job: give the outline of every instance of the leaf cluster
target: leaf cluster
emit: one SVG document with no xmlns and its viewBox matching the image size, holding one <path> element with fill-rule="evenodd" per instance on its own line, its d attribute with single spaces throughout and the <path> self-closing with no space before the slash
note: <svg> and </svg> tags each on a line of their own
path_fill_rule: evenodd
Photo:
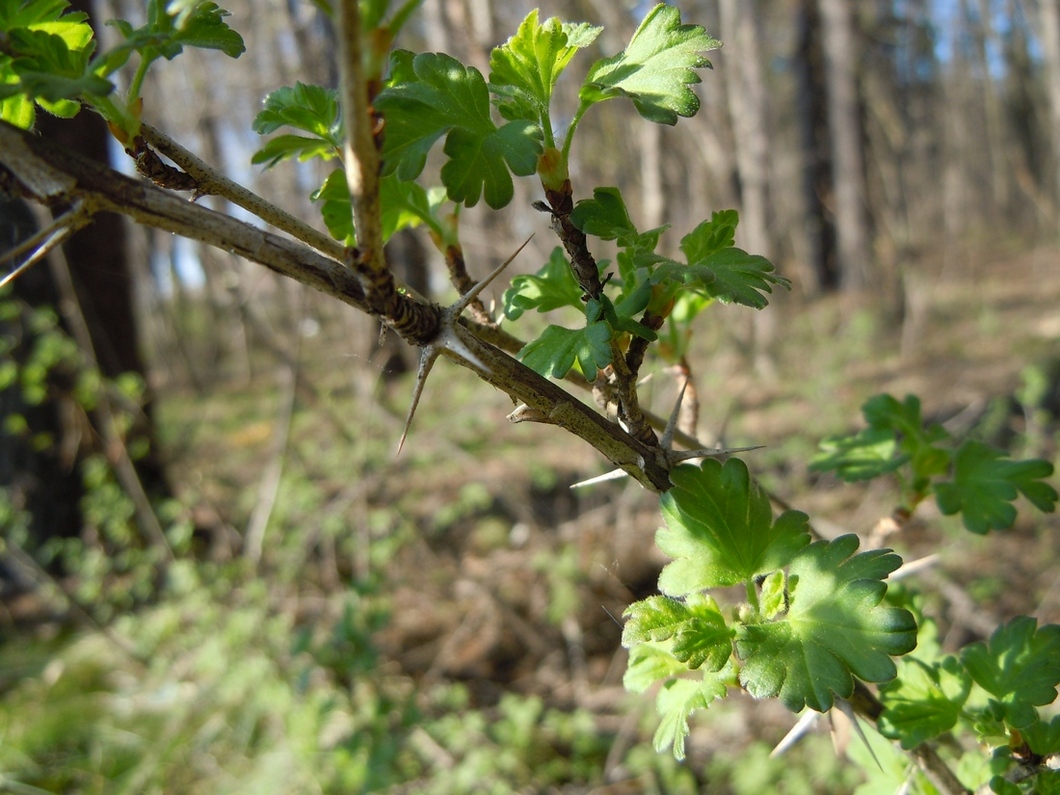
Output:
<svg viewBox="0 0 1060 795">
<path fill-rule="evenodd" d="M 1016 517 L 1015 500 L 1020 493 L 1041 511 L 1054 511 L 1058 496 L 1056 489 L 1044 481 L 1053 474 L 1053 465 L 1041 459 L 1013 461 L 1003 452 L 975 439 L 966 439 L 959 444 L 940 425 L 923 422 L 919 399 L 910 395 L 900 402 L 892 396 L 884 394 L 872 398 L 861 407 L 868 426 L 856 434 L 824 440 L 820 453 L 811 460 L 811 469 L 818 471 L 833 471 L 846 482 L 865 480 L 892 473 L 900 479 L 905 510 L 910 511 L 932 493 L 942 513 L 948 515 L 960 514 L 964 526 L 973 533 L 982 534 L 1011 527 Z"/>
<path fill-rule="evenodd" d="M 607 292 L 598 299 L 584 299 L 560 248 L 555 250 L 547 263 L 535 275 L 517 277 L 504 296 L 505 315 L 514 321 L 530 308 L 543 313 L 568 306 L 584 312 L 587 325 L 579 330 L 550 325 L 543 335 L 526 346 L 521 353 L 524 363 L 543 374 L 562 378 L 577 360 L 587 378 L 610 363 L 610 337 L 624 335 L 657 341 L 658 333 L 642 321 L 671 317 L 671 326 L 686 330 L 698 313 L 715 300 L 763 309 L 774 286 L 788 287 L 790 282 L 775 273 L 773 265 L 763 257 L 749 254 L 735 246 L 735 232 L 739 218 L 735 210 L 716 212 L 679 242 L 686 261 L 673 260 L 656 252 L 667 226 L 638 232 L 618 188 L 595 188 L 593 197 L 576 203 L 570 218 L 583 233 L 619 244 L 616 260 L 618 278 L 603 272 Z M 572 348 L 587 352 L 585 356 L 571 356 Z M 604 341 L 600 323 L 611 332 Z M 612 263 L 604 261 L 600 267 L 604 272 Z M 675 307 L 683 310 L 673 317 Z M 671 349 L 677 357 L 683 351 Z"/>
<path fill-rule="evenodd" d="M 540 173 L 545 189 L 558 189 L 566 178 L 570 144 L 582 115 L 594 104 L 619 96 L 627 97 L 647 120 L 674 125 L 678 116 L 693 116 L 700 104 L 689 86 L 699 81 L 695 70 L 710 65 L 700 52 L 719 46 L 700 26 L 681 24 L 678 9 L 660 3 L 645 18 L 622 53 L 593 63 L 579 91 L 579 108 L 567 130 L 561 152 L 557 147 L 550 109 L 556 83 L 577 52 L 593 44 L 601 28 L 583 24 L 564 23 L 554 18 L 540 20 L 536 8 L 525 18 L 514 36 L 491 52 L 489 76 L 444 54 L 396 52 L 391 59 L 389 82 L 374 105 L 385 117 L 384 172 L 408 181 L 417 178 L 424 169 L 429 151 L 442 139 L 445 158 L 440 177 L 451 199 L 472 207 L 482 198 L 494 210 L 509 204 L 513 195 L 512 177 Z M 491 113 L 494 106 L 503 121 L 498 124 Z"/>
<path fill-rule="evenodd" d="M 690 714 L 724 694 L 726 687 L 739 686 L 757 698 L 777 697 L 794 712 L 808 706 L 821 712 L 831 708 L 836 698 L 850 698 L 856 678 L 877 683 L 894 677 L 896 669 L 890 656 L 908 653 L 916 644 L 916 622 L 909 610 L 883 605 L 887 577 L 901 562 L 889 549 L 857 553 L 858 541 L 853 535 L 811 543 L 806 514 L 789 510 L 774 518 L 767 495 L 750 477 L 745 463 L 733 458 L 723 464 L 709 459 L 700 466 L 681 466 L 672 474 L 673 488 L 661 498 L 666 526 L 658 531 L 656 542 L 674 560 L 664 568 L 658 583 L 662 594 L 629 606 L 622 640 L 631 653 L 626 685 L 641 691 L 657 680 L 665 680 L 656 703 L 663 721 L 655 742 L 658 748 L 671 745 L 680 759 Z M 705 590 L 743 584 L 748 601 L 734 606 L 728 618 Z M 681 676 L 696 671 L 695 680 Z"/>
<path fill-rule="evenodd" d="M 84 102 L 102 114 L 127 140 L 135 136 L 139 125 L 140 89 L 149 66 L 160 58 L 173 59 L 187 47 L 218 50 L 237 58 L 245 49 L 242 38 L 223 19 L 229 14 L 214 3 L 201 0 L 149 0 L 146 7 L 147 22 L 138 29 L 122 19 L 109 21 L 122 38 L 110 49 L 96 55 L 97 44 L 84 12 L 68 12 L 69 4 L 66 0 L 0 0 L 0 119 L 29 130 L 34 123 L 36 106 L 59 117 L 73 117 Z M 115 88 L 109 78 L 137 53 L 141 59 L 124 103 L 116 103 L 109 98 Z"/>
<path fill-rule="evenodd" d="M 995 759 L 1003 770 L 1022 766 L 1031 775 L 1025 776 L 1022 787 L 1047 786 L 1053 771 L 1038 768 L 1041 761 L 1060 752 L 1060 716 L 1042 717 L 1038 708 L 1054 703 L 1060 683 L 1060 625 L 1038 626 L 1036 619 L 1022 615 L 998 627 L 988 640 L 967 645 L 958 655 L 938 655 L 936 645 L 929 642 L 924 650 L 900 661 L 897 678 L 881 688 L 880 696 L 885 708 L 879 720 L 880 731 L 909 749 L 948 733 L 972 735 L 977 743 L 995 749 Z M 1025 791 L 998 775 L 990 783 L 995 792 L 1013 793 Z"/>
</svg>

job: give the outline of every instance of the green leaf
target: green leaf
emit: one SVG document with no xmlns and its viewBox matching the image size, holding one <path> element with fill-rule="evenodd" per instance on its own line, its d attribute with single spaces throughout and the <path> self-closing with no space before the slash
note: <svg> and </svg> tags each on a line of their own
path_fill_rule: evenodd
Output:
<svg viewBox="0 0 1060 795">
<path fill-rule="evenodd" d="M 1044 757 L 1060 753 L 1060 715 L 1055 715 L 1048 721 L 1036 721 L 1020 730 L 1021 734 L 1033 752 Z"/>
<path fill-rule="evenodd" d="M 950 515 L 960 512 L 964 526 L 972 532 L 982 534 L 1011 527 L 1016 517 L 1016 508 L 1012 503 L 1020 492 L 1045 513 L 1053 511 L 1058 497 L 1056 490 L 1042 480 L 1052 475 L 1053 467 L 1049 462 L 1038 459 L 1022 461 L 1012 461 L 1001 451 L 975 440 L 966 440 L 954 454 L 954 476 L 952 481 L 935 484 L 934 488 L 938 505 L 943 514 Z"/>
<path fill-rule="evenodd" d="M 321 188 L 314 192 L 310 197 L 312 201 L 321 203 L 321 213 L 327 228 L 332 237 L 348 246 L 355 246 L 355 233 L 353 221 L 351 200 L 344 169 L 338 167 L 327 177 Z"/>
<path fill-rule="evenodd" d="M 391 85 L 382 91 L 373 104 L 385 117 L 384 174 L 396 173 L 401 180 L 414 180 L 423 170 L 428 152 L 440 137 L 445 136 L 444 151 L 448 158 L 441 171 L 441 177 L 451 199 L 473 207 L 483 195 L 490 208 L 499 209 L 511 201 L 514 192 L 511 174 L 526 176 L 534 173 L 542 146 L 543 135 L 539 125 L 523 120 L 511 121 L 498 129 L 490 117 L 489 93 L 481 73 L 444 54 L 422 53 L 412 60 L 413 79 Z"/>
<path fill-rule="evenodd" d="M 166 12 L 173 17 L 174 43 L 195 48 L 219 50 L 230 57 L 237 58 L 245 51 L 245 45 L 241 36 L 227 25 L 223 19 L 230 14 L 215 3 L 198 0 L 170 0 Z"/>
<path fill-rule="evenodd" d="M 909 460 L 909 456 L 899 454 L 897 440 L 893 431 L 883 428 L 867 428 L 852 436 L 838 436 L 823 440 L 820 444 L 821 451 L 810 459 L 810 471 L 835 471 L 839 478 L 847 482 L 867 480 L 895 471 Z"/>
<path fill-rule="evenodd" d="M 416 226 L 425 221 L 435 227 L 438 222 L 433 218 L 426 190 L 415 182 L 403 182 L 392 176 L 382 179 L 380 187 L 380 197 L 383 240 L 387 241 L 399 230 Z M 356 245 L 351 202 L 344 169 L 338 168 L 329 175 L 320 189 L 311 195 L 312 201 L 321 203 L 321 213 L 330 234 L 335 238 L 350 246 Z"/>
<path fill-rule="evenodd" d="M 878 721 L 879 730 L 887 737 L 900 740 L 902 747 L 908 750 L 953 728 L 959 718 L 971 688 L 971 679 L 955 657 L 949 656 L 939 662 L 929 664 L 914 658 L 904 658 L 899 665 L 898 677 L 880 689 L 880 698 L 886 708 Z"/>
<path fill-rule="evenodd" d="M 710 671 L 719 671 L 731 658 L 733 630 L 726 625 L 725 620 L 716 603 L 711 597 L 700 594 L 691 594 L 686 600 L 680 601 L 664 596 L 654 596 L 631 605 L 623 615 L 628 619 L 623 629 L 622 644 L 629 648 L 641 643 L 656 641 L 670 641 L 667 647 L 676 659 L 692 670 L 703 666 Z"/>
<path fill-rule="evenodd" d="M 786 511 L 773 521 L 769 500 L 762 488 L 751 481 L 746 465 L 733 457 L 723 465 L 714 459 L 705 460 L 700 466 L 684 465 L 671 472 L 672 487 L 661 499 L 666 526 L 658 531 L 655 541 L 661 550 L 675 559 L 663 569 L 659 581 L 660 591 L 673 596 L 681 596 L 707 588 L 737 584 L 784 567 L 810 541 L 806 514 L 796 511 Z"/>
<path fill-rule="evenodd" d="M 1035 707 L 1051 703 L 1057 698 L 1056 688 L 1060 681 L 1060 625 L 1047 625 L 1037 629 L 1037 620 L 1032 617 L 1020 616 L 998 627 L 986 643 L 981 641 L 965 647 L 961 653 L 961 660 L 975 682 L 994 697 L 1007 723 L 1017 729 L 1032 724 L 1037 718 Z"/>
<path fill-rule="evenodd" d="M 726 303 L 735 303 L 759 309 L 764 308 L 769 303 L 764 294 L 772 293 L 772 285 L 790 288 L 790 281 L 776 274 L 772 263 L 764 257 L 750 254 L 736 247 L 728 247 L 717 251 L 700 260 L 689 259 L 687 266 L 672 262 L 657 270 L 653 281 L 657 283 L 669 278 L 677 278 L 689 285 L 702 290 L 706 295 Z M 686 235 L 682 242 L 682 250 L 685 250 Z"/>
<path fill-rule="evenodd" d="M 611 363 L 610 328 L 606 322 L 599 321 L 587 324 L 584 328 L 574 330 L 552 325 L 548 326 L 540 336 L 523 347 L 518 356 L 527 366 L 546 377 L 564 378 L 577 360 L 583 374 L 590 381 L 594 379 L 596 371 Z"/>
<path fill-rule="evenodd" d="M 756 698 L 778 697 L 790 709 L 797 712 L 806 706 L 822 712 L 832 708 L 835 696 L 846 698 L 852 694 L 855 676 L 874 683 L 893 679 L 897 670 L 889 655 L 905 654 L 916 644 L 916 623 L 910 611 L 880 605 L 887 589 L 882 579 L 902 563 L 899 557 L 888 550 L 875 550 L 854 555 L 860 541 L 850 534 L 830 542 L 818 541 L 800 550 L 789 568 L 789 609 L 784 619 L 768 623 L 745 625 L 736 641 L 737 655 L 745 661 L 740 672 L 740 683 Z"/>
<path fill-rule="evenodd" d="M 338 157 L 343 143 L 344 133 L 337 92 L 320 86 L 297 83 L 294 87 L 283 87 L 272 92 L 265 98 L 265 108 L 254 118 L 253 129 L 261 135 L 269 134 L 283 127 L 289 127 L 309 133 L 309 137 L 285 133 L 270 140 L 252 156 L 252 163 L 271 167 L 282 160 L 294 158 L 304 161 L 317 157 L 328 160 Z"/>
<path fill-rule="evenodd" d="M 787 581 L 783 570 L 777 570 L 766 577 L 762 584 L 760 598 L 760 610 L 763 618 L 771 620 L 787 610 L 788 605 Z"/>
<path fill-rule="evenodd" d="M 520 275 L 513 278 L 509 289 L 505 291 L 503 298 L 505 316 L 511 320 L 517 320 L 524 312 L 532 309 L 542 312 L 550 311 L 566 306 L 582 309 L 581 295 L 583 291 L 574 279 L 568 261 L 564 255 L 562 248 L 557 246 L 552 252 L 547 263 L 533 275 Z"/>
<path fill-rule="evenodd" d="M 623 678 L 623 685 L 629 692 L 642 693 L 661 679 L 673 678 L 679 674 L 687 672 L 687 666 L 679 661 L 666 649 L 660 645 L 645 642 L 636 644 L 630 648 L 629 660 Z"/>
<path fill-rule="evenodd" d="M 264 108 L 254 119 L 252 127 L 259 134 L 269 134 L 284 126 L 288 126 L 307 132 L 329 143 L 338 150 L 342 146 L 344 135 L 337 91 L 319 86 L 298 82 L 292 87 L 282 87 L 268 94 L 264 102 Z"/>
<path fill-rule="evenodd" d="M 512 120 L 519 119 L 540 122 L 547 117 L 552 93 L 559 76 L 579 49 L 592 43 L 602 28 L 585 25 L 575 26 L 564 24 L 552 17 L 539 24 L 537 9 L 533 9 L 520 25 L 516 34 L 501 46 L 493 49 L 490 59 L 490 89 L 497 97 L 498 110 L 505 119 Z"/>
<path fill-rule="evenodd" d="M 861 409 L 869 427 L 854 435 L 827 439 L 821 443 L 821 452 L 811 460 L 811 469 L 818 471 L 834 470 L 845 481 L 865 480 L 896 471 L 908 462 L 912 470 L 912 488 L 918 493 L 927 488 L 932 478 L 945 472 L 951 460 L 951 453 L 934 445 L 938 442 L 948 440 L 950 435 L 938 425 L 923 423 L 919 398 L 909 395 L 901 402 L 886 393 L 869 398 Z"/>
<path fill-rule="evenodd" d="M 731 209 L 712 213 L 711 219 L 702 222 L 690 233 L 681 240 L 681 248 L 689 263 L 701 261 L 723 250 L 734 246 L 735 233 L 739 220 L 737 211 Z"/>
<path fill-rule="evenodd" d="M 690 117 L 698 111 L 700 103 L 690 86 L 701 81 L 695 69 L 710 67 L 710 62 L 699 53 L 721 46 L 717 40 L 707 34 L 701 26 L 681 24 L 679 9 L 661 3 L 652 9 L 638 28 L 623 52 L 611 58 L 599 60 L 590 68 L 579 94 L 582 104 L 589 105 L 618 96 L 630 97 L 641 116 L 650 121 L 673 125 L 679 116 Z"/>
<path fill-rule="evenodd" d="M 571 221 L 581 232 L 606 240 L 617 240 L 619 246 L 628 246 L 633 244 L 638 236 L 620 192 L 617 187 L 599 187 L 594 189 L 593 198 L 579 201 L 571 213 Z"/>
<path fill-rule="evenodd" d="M 251 161 L 254 165 L 264 164 L 267 169 L 284 160 L 297 158 L 301 163 L 317 157 L 327 160 L 338 156 L 331 144 L 318 138 L 289 134 L 283 134 L 269 140 L 266 144 L 253 154 Z"/>
<path fill-rule="evenodd" d="M 653 737 L 653 744 L 656 751 L 661 752 L 672 746 L 675 758 L 682 760 L 685 756 L 685 741 L 689 732 L 688 720 L 692 713 L 700 709 L 706 709 L 715 700 L 725 696 L 729 682 L 733 676 L 731 664 L 717 673 L 705 672 L 702 680 L 675 679 L 664 684 L 657 697 L 657 710 L 661 718 L 660 724 Z"/>
</svg>

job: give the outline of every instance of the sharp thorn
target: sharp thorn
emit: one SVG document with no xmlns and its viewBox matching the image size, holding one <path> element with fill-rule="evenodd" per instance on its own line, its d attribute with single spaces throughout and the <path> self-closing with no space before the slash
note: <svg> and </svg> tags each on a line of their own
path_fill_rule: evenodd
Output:
<svg viewBox="0 0 1060 795">
<path fill-rule="evenodd" d="M 474 285 L 468 292 L 463 295 L 450 307 L 450 311 L 457 316 L 463 312 L 472 301 L 476 299 L 479 295 L 516 257 L 530 241 L 534 235 L 530 235 L 516 250 L 509 258 L 502 263 L 483 279 Z"/>
<path fill-rule="evenodd" d="M 411 403 L 395 457 L 400 455 L 409 432 L 412 421 L 420 400 L 425 382 L 439 355 L 439 351 L 431 344 L 422 349 Z"/>
<path fill-rule="evenodd" d="M 861 725 L 861 724 L 850 703 L 842 699 L 836 699 L 835 704 L 836 708 L 849 719 L 855 731 L 864 744 L 870 755 L 882 772 L 884 768 L 876 755 Z"/>
<path fill-rule="evenodd" d="M 672 449 L 674 435 L 686 389 L 690 380 L 686 377 L 679 392 L 674 406 L 666 425 L 660 441 L 662 448 L 668 450 Z"/>
<path fill-rule="evenodd" d="M 585 487 L 598 484 L 604 482 L 620 479 L 628 476 L 627 471 L 620 469 L 616 469 L 598 476 L 572 484 L 570 488 L 573 489 Z"/>
<path fill-rule="evenodd" d="M 692 459 L 719 456 L 730 455 L 762 449 L 765 445 L 755 445 L 746 447 L 730 448 L 703 449 L 682 451 L 674 451 L 669 454 L 671 461 L 676 462 L 684 461 Z"/>
<path fill-rule="evenodd" d="M 776 758 L 782 755 L 795 746 L 803 737 L 807 735 L 822 714 L 808 709 L 792 728 L 780 741 L 770 753 L 770 758 Z"/>
</svg>

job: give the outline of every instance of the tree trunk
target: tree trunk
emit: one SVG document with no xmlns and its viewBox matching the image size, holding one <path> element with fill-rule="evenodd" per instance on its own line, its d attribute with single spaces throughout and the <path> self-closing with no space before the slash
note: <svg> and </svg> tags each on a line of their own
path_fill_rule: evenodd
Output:
<svg viewBox="0 0 1060 795">
<path fill-rule="evenodd" d="M 826 212 L 825 199 L 831 192 L 831 170 L 823 52 L 821 46 L 819 16 L 815 0 L 800 0 L 795 10 L 796 48 L 794 59 L 796 74 L 796 95 L 802 204 L 802 221 L 794 231 L 796 249 L 803 263 L 802 282 L 804 291 L 811 296 L 837 285 L 834 218 Z"/>
<path fill-rule="evenodd" d="M 1049 126 L 1053 153 L 1053 196 L 1057 206 L 1060 207 L 1060 0 L 1038 0 L 1041 33 L 1040 40 L 1044 59 L 1051 122 Z M 1057 219 L 1053 218 L 1054 225 Z"/>
<path fill-rule="evenodd" d="M 0 465 L 0 484 L 18 488 L 18 499 L 32 515 L 31 535 L 40 540 L 54 536 L 68 536 L 80 534 L 81 457 L 92 445 L 91 438 L 108 439 L 108 431 L 86 434 L 84 427 L 71 427 L 71 417 L 76 415 L 72 374 L 59 374 L 50 386 L 51 403 L 27 410 L 13 403 L 9 393 L 0 405 L 5 415 L 21 411 L 30 427 L 28 438 L 3 440 L 5 464 L 17 459 L 14 469 Z M 135 317 L 124 221 L 117 215 L 99 214 L 92 224 L 76 234 L 62 247 L 79 310 L 85 320 L 94 358 L 103 377 L 110 378 L 129 372 L 145 377 Z M 73 119 L 61 120 L 40 113 L 36 124 L 43 137 L 95 160 L 107 161 L 109 134 L 105 122 L 93 113 L 83 112 Z M 157 497 L 170 493 L 153 435 L 150 401 L 146 402 L 139 423 L 129 431 L 126 440 L 147 440 L 147 451 L 133 463 L 143 492 Z M 41 263 L 14 282 L 14 295 L 30 306 L 57 305 L 68 298 L 52 278 L 47 264 Z M 47 434 L 53 443 L 47 450 L 25 450 L 20 455 L 12 445 L 29 445 L 36 434 Z M 5 225 L 12 235 L 25 233 L 9 206 Z M 74 10 L 91 11 L 91 3 L 84 0 L 72 4 Z M 23 338 L 24 353 L 28 353 L 33 341 Z M 117 455 L 116 450 L 106 449 L 109 458 Z M 88 417 L 95 428 L 99 417 Z M 13 240 L 0 241 L 1 248 Z"/>
<path fill-rule="evenodd" d="M 855 289 L 869 286 L 871 278 L 869 239 L 865 203 L 865 176 L 857 90 L 854 7 L 846 0 L 819 0 L 827 81 L 827 96 L 832 155 L 832 171 L 835 190 L 834 210 L 837 233 L 837 263 L 841 289 Z"/>
</svg>

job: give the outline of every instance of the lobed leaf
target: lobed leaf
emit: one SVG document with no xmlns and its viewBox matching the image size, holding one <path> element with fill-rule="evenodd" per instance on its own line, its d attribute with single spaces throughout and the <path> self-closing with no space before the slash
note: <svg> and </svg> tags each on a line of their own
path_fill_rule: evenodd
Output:
<svg viewBox="0 0 1060 795">
<path fill-rule="evenodd" d="M 396 54 L 395 61 L 401 68 L 402 79 L 383 90 L 373 104 L 386 118 L 383 174 L 395 174 L 404 181 L 415 179 L 423 170 L 428 152 L 441 137 L 445 136 L 444 152 L 449 159 L 442 168 L 441 177 L 451 199 L 473 207 L 483 195 L 490 208 L 498 209 L 510 203 L 514 191 L 511 174 L 526 176 L 534 173 L 544 138 L 540 126 L 525 120 L 510 121 L 498 129 L 490 117 L 489 91 L 480 72 L 445 54 L 424 53 L 413 57 L 409 70 L 407 54 Z"/>
<path fill-rule="evenodd" d="M 399 230 L 416 226 L 424 222 L 437 226 L 437 221 L 433 218 L 427 191 L 418 184 L 411 182 L 402 182 L 393 176 L 382 179 L 380 187 L 381 224 L 384 243 Z M 330 234 L 347 245 L 355 245 L 355 232 L 353 223 L 352 206 L 344 169 L 338 168 L 329 175 L 320 189 L 311 195 L 312 201 L 321 203 L 321 213 Z"/>
<path fill-rule="evenodd" d="M 995 698 L 1003 718 L 1011 727 L 1022 728 L 1031 724 L 1038 718 L 1034 707 L 1052 703 L 1057 697 L 1056 688 L 1060 681 L 1060 626 L 1048 625 L 1038 628 L 1036 618 L 1021 616 L 998 627 L 987 642 L 978 642 L 965 647 L 961 653 L 961 660 L 974 681 Z"/>
<path fill-rule="evenodd" d="M 1039 459 L 1012 461 L 1001 451 L 975 440 L 966 440 L 954 453 L 954 473 L 952 481 L 936 483 L 934 489 L 939 507 L 943 514 L 950 515 L 961 512 L 963 525 L 972 532 L 982 534 L 1011 527 L 1016 517 L 1016 508 L 1012 503 L 1020 492 L 1042 511 L 1053 512 L 1058 496 L 1056 490 L 1043 480 L 1053 475 L 1053 467 L 1049 462 Z"/>
<path fill-rule="evenodd" d="M 657 711 L 662 718 L 653 738 L 655 751 L 660 752 L 672 746 L 675 758 L 682 760 L 685 756 L 685 741 L 689 732 L 689 718 L 695 710 L 706 709 L 715 700 L 725 696 L 732 674 L 732 665 L 717 672 L 705 672 L 701 680 L 685 679 L 673 679 L 664 684 L 657 697 Z"/>
<path fill-rule="evenodd" d="M 509 320 L 517 320 L 524 312 L 532 309 L 541 312 L 551 311 L 566 306 L 582 309 L 582 289 L 574 279 L 568 262 L 561 247 L 557 246 L 552 252 L 546 264 L 533 275 L 520 275 L 512 278 L 511 287 L 503 294 L 504 314 Z"/>
<path fill-rule="evenodd" d="M 269 134 L 283 127 L 290 127 L 308 133 L 309 137 L 287 133 L 270 140 L 252 156 L 252 163 L 270 167 L 283 160 L 296 157 L 302 161 L 318 157 L 327 161 L 339 156 L 345 135 L 336 90 L 300 83 L 292 87 L 283 87 L 272 92 L 265 98 L 264 109 L 254 118 L 253 129 L 261 135 Z"/>
<path fill-rule="evenodd" d="M 820 442 L 821 451 L 810 459 L 810 471 L 835 471 L 838 477 L 847 482 L 867 480 L 893 472 L 909 460 L 909 456 L 900 454 L 896 437 L 893 431 L 883 428 L 867 428 L 854 435 L 831 437 Z"/>
<path fill-rule="evenodd" d="M 672 596 L 681 596 L 707 588 L 737 584 L 786 566 L 810 540 L 806 515 L 797 511 L 786 511 L 773 521 L 770 503 L 764 491 L 752 481 L 746 466 L 741 460 L 732 458 L 723 465 L 714 459 L 705 460 L 700 466 L 684 465 L 671 472 L 673 487 L 662 496 L 662 511 L 667 525 L 656 534 L 656 543 L 662 551 L 676 559 L 663 569 L 659 581 L 659 590 Z"/>
<path fill-rule="evenodd" d="M 949 656 L 939 662 L 929 663 L 913 658 L 906 658 L 901 661 L 897 678 L 880 689 L 880 698 L 885 707 L 877 726 L 886 737 L 899 740 L 903 748 L 910 749 L 953 728 L 960 717 L 971 688 L 971 678 L 955 657 Z"/>
<path fill-rule="evenodd" d="M 908 610 L 880 605 L 887 589 L 882 579 L 901 564 L 900 558 L 886 549 L 854 554 L 859 544 L 857 537 L 849 534 L 828 542 L 816 542 L 798 552 L 789 568 L 789 610 L 783 620 L 743 626 L 736 643 L 737 655 L 744 661 L 739 681 L 755 698 L 778 697 L 793 712 L 807 706 L 822 712 L 832 708 L 835 697 L 847 698 L 853 693 L 854 676 L 873 683 L 892 679 L 897 672 L 890 655 L 904 654 L 916 646 L 916 621 Z"/>
<path fill-rule="evenodd" d="M 664 646 L 675 658 L 692 670 L 704 666 L 707 671 L 719 671 L 731 658 L 733 630 L 727 626 L 724 617 L 713 599 L 701 594 L 692 594 L 683 602 L 664 596 L 654 596 L 633 604 L 623 613 L 627 620 L 623 630 L 622 643 L 628 648 L 647 642 L 671 641 Z"/>
<path fill-rule="evenodd" d="M 538 9 L 533 9 L 520 25 L 515 35 L 502 45 L 493 49 L 490 58 L 489 88 L 497 97 L 498 111 L 508 120 L 524 120 L 539 122 L 546 118 L 552 93 L 559 76 L 579 49 L 592 43 L 602 28 L 585 25 L 569 25 L 553 17 L 539 23 Z"/>
<path fill-rule="evenodd" d="M 666 649 L 659 644 L 644 642 L 631 646 L 626 672 L 623 676 L 623 686 L 632 693 L 642 693 L 661 679 L 669 679 L 687 671 L 687 666 L 680 662 Z"/>
<path fill-rule="evenodd" d="M 701 103 L 690 86 L 701 81 L 695 70 L 711 66 L 701 52 L 718 48 L 721 44 L 698 25 L 681 24 L 679 9 L 660 3 L 650 11 L 633 35 L 624 51 L 613 57 L 597 61 L 589 70 L 579 94 L 582 104 L 589 105 L 618 96 L 630 97 L 641 116 L 650 121 L 671 125 L 675 124 L 679 116 L 690 117 L 698 111 Z"/>
<path fill-rule="evenodd" d="M 611 330 L 607 322 L 597 321 L 588 324 L 582 329 L 569 329 L 554 325 L 548 326 L 540 336 L 523 347 L 518 356 L 527 366 L 546 377 L 563 378 L 577 362 L 584 376 L 591 381 L 595 378 L 596 371 L 605 367 L 611 362 Z"/>
<path fill-rule="evenodd" d="M 1046 757 L 1060 753 L 1060 715 L 1055 715 L 1048 721 L 1039 720 L 1021 729 L 1020 733 L 1032 751 L 1041 756 Z"/>
</svg>

